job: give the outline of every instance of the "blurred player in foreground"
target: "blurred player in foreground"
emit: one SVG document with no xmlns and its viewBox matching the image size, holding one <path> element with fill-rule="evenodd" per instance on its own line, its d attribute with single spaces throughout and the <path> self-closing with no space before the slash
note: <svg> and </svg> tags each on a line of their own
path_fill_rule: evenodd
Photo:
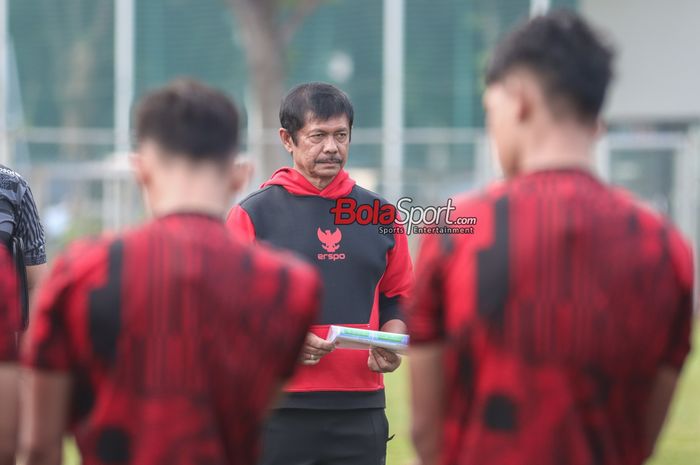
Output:
<svg viewBox="0 0 700 465">
<path fill-rule="evenodd" d="M 425 237 L 418 260 L 417 285 L 408 325 L 413 344 L 411 366 L 414 441 L 422 464 L 527 465 L 639 465 L 652 453 L 690 344 L 692 282 L 692 260 L 688 246 L 666 219 L 637 204 L 629 195 L 605 185 L 593 175 L 593 148 L 598 134 L 599 116 L 611 76 L 613 53 L 583 20 L 573 13 L 556 12 L 534 19 L 513 31 L 496 49 L 488 70 L 485 100 L 488 128 L 507 179 L 476 195 L 461 199 L 454 214 L 479 217 L 476 235 Z"/>
<path fill-rule="evenodd" d="M 17 310 L 19 303 L 18 283 L 15 270 L 9 253 L 4 247 L 0 245 L 0 465 L 13 465 L 15 461 L 15 450 L 17 439 L 17 410 L 18 406 L 17 359 L 17 336 L 21 326 L 21 314 Z"/>
<path fill-rule="evenodd" d="M 137 177 L 155 219 L 144 226 L 120 236 L 81 242 L 59 259 L 40 292 L 23 357 L 28 368 L 22 394 L 19 460 L 29 465 L 59 463 L 64 432 L 74 433 L 84 464 L 254 464 L 257 458 L 258 434 L 266 409 L 286 377 L 290 376 L 307 331 L 319 305 L 319 281 L 313 268 L 239 241 L 227 232 L 222 217 L 242 180 L 235 167 L 239 116 L 234 104 L 224 94 L 192 81 L 178 81 L 147 96 L 138 107 L 135 124 L 137 148 L 133 161 Z"/>
<path fill-rule="evenodd" d="M 16 172 L 0 164 L 0 242 L 8 248 L 13 259 L 19 283 L 20 299 L 18 310 L 22 316 L 22 329 L 24 329 L 28 320 L 29 298 L 40 282 L 47 269 L 47 261 L 44 230 L 40 220 L 32 192 L 26 180 Z"/>
</svg>

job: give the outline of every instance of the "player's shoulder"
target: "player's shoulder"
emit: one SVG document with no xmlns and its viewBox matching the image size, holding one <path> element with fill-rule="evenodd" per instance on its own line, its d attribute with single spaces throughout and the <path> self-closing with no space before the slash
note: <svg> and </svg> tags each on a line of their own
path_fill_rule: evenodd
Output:
<svg viewBox="0 0 700 465">
<path fill-rule="evenodd" d="M 0 189 L 4 192 L 5 196 L 9 196 L 12 198 L 16 198 L 18 202 L 24 194 L 29 188 L 27 181 L 17 172 L 3 165 L 0 165 Z"/>
<path fill-rule="evenodd" d="M 503 181 L 495 181 L 484 187 L 470 191 L 460 193 L 452 197 L 453 203 L 457 212 L 466 212 L 481 209 L 492 205 L 509 194 L 508 184 Z"/>
<path fill-rule="evenodd" d="M 281 186 L 275 185 L 268 185 L 249 194 L 237 204 L 246 211 L 257 208 L 258 206 L 263 205 L 270 201 L 272 197 L 280 193 Z"/>
<path fill-rule="evenodd" d="M 642 233 L 657 235 L 661 231 L 670 235 L 681 236 L 669 218 L 624 188 L 612 186 L 608 186 L 610 197 L 609 203 L 613 204 L 616 210 L 627 212 L 627 216 L 634 218 L 636 222 L 635 229 L 641 230 Z"/>
<path fill-rule="evenodd" d="M 2 181 L 2 184 L 13 183 L 19 186 L 18 192 L 22 196 L 26 191 L 30 189 L 28 181 L 19 173 L 16 171 L 3 165 L 0 165 L 0 181 Z"/>
<path fill-rule="evenodd" d="M 13 170 L 3 165 L 0 165 L 0 179 L 9 179 L 7 178 L 20 182 L 24 182 L 24 180 L 20 174 Z"/>
<path fill-rule="evenodd" d="M 306 282 L 312 284 L 318 277 L 318 273 L 315 267 L 294 252 L 276 247 L 270 244 L 263 242 L 248 243 L 236 237 L 230 237 L 236 247 L 240 247 L 247 255 L 251 257 L 254 265 L 254 271 L 262 275 L 279 274 L 284 274 L 289 279 L 296 281 L 294 284 L 298 284 Z"/>
<path fill-rule="evenodd" d="M 124 236 L 111 233 L 103 233 L 105 234 L 87 237 L 79 239 L 71 243 L 60 256 L 63 259 L 78 264 L 85 263 L 90 264 L 109 250 L 112 246 L 120 244 L 124 242 Z"/>
<path fill-rule="evenodd" d="M 293 314 L 301 317 L 305 317 L 314 313 L 318 305 L 322 286 L 320 276 L 316 268 L 292 252 L 281 250 L 265 244 L 259 243 L 252 244 L 246 243 L 241 245 L 246 248 L 248 260 L 252 263 L 252 272 L 261 279 L 266 281 L 265 288 L 268 295 L 271 290 L 282 302 L 286 302 L 284 310 L 289 316 Z M 281 307 L 278 311 L 284 311 Z"/>
<path fill-rule="evenodd" d="M 649 204 L 644 202 L 628 190 L 621 187 L 608 185 L 606 186 L 613 201 L 624 208 L 631 210 L 648 220 L 658 224 L 666 222 L 665 217 L 659 212 L 653 209 Z"/>
<path fill-rule="evenodd" d="M 638 234 L 643 234 L 654 240 L 660 240 L 661 244 L 672 261 L 682 281 L 689 286 L 692 286 L 693 258 L 691 243 L 666 215 L 654 209 L 648 204 L 644 202 L 628 191 L 622 188 L 610 187 L 611 194 L 619 205 L 624 209 L 629 212 L 628 217 L 633 218 L 635 222 L 634 227 Z"/>
<path fill-rule="evenodd" d="M 105 266 L 110 249 L 115 246 L 120 246 L 122 242 L 122 237 L 112 234 L 103 234 L 105 235 L 83 238 L 75 241 L 66 247 L 57 257 L 54 263 L 53 268 L 52 277 L 72 281 L 78 281 L 93 273 L 98 272 Z"/>
</svg>

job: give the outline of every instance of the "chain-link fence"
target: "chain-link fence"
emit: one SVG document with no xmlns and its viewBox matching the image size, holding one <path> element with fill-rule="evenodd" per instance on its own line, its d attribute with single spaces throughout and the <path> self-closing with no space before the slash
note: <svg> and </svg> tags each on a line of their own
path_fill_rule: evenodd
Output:
<svg viewBox="0 0 700 465">
<path fill-rule="evenodd" d="M 602 139 L 597 155 L 597 170 L 602 178 L 631 191 L 652 208 L 671 217 L 687 237 L 700 243 L 700 129 L 691 128 L 685 131 L 615 132 Z M 47 229 L 51 250 L 55 250 L 76 236 L 121 228 L 136 223 L 145 217 L 141 196 L 131 174 L 126 154 L 114 154 L 101 160 L 86 162 L 47 162 L 33 164 L 24 174 L 28 175 Z M 405 155 L 401 186 L 392 190 L 412 198 L 417 205 L 439 205 L 456 193 L 478 189 L 499 176 L 497 165 L 490 152 L 488 140 L 481 129 L 418 128 L 405 131 L 404 149 Z M 382 149 L 382 131 L 378 129 L 365 129 L 354 132 L 348 163 L 350 174 L 364 187 L 384 194 L 381 159 Z M 256 187 L 257 180 L 249 185 L 248 192 Z"/>
</svg>

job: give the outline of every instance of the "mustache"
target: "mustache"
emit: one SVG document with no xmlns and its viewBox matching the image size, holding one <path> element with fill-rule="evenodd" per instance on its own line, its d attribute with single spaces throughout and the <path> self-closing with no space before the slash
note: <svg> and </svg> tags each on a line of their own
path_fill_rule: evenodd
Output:
<svg viewBox="0 0 700 465">
<path fill-rule="evenodd" d="M 341 164 L 342 162 L 342 158 L 338 157 L 329 157 L 327 158 L 321 158 L 316 160 L 315 163 L 332 163 Z"/>
</svg>

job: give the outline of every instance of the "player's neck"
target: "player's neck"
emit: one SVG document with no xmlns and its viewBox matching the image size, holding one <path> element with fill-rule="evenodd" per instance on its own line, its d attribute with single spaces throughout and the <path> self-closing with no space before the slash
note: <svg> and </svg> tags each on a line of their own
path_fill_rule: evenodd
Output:
<svg viewBox="0 0 700 465">
<path fill-rule="evenodd" d="M 147 195 L 149 207 L 154 217 L 161 217 L 171 214 L 184 212 L 193 213 L 201 213 L 223 218 L 230 203 L 230 193 L 220 179 L 215 179 L 212 175 L 187 173 L 182 175 L 169 175 L 161 181 L 159 186 L 151 190 Z"/>
<path fill-rule="evenodd" d="M 544 170 L 559 169 L 579 169 L 587 171 L 594 171 L 594 157 L 593 153 L 595 141 L 594 137 L 584 131 L 572 129 L 539 134 L 537 137 L 533 137 L 532 142 L 526 148 L 521 159 L 520 168 L 521 174 Z"/>
</svg>

